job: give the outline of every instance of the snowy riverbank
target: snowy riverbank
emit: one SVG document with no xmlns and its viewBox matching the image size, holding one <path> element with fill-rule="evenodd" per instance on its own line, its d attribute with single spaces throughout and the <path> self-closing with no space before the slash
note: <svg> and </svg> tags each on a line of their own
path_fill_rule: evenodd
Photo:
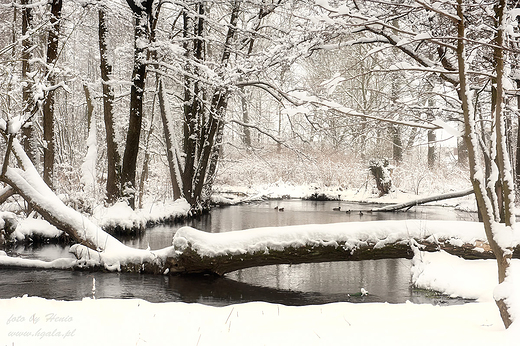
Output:
<svg viewBox="0 0 520 346">
<path fill-rule="evenodd" d="M 520 334 L 520 326 L 516 322 L 509 330 L 505 331 L 492 296 L 494 284 L 491 280 L 497 271 L 493 261 L 464 261 L 444 253 L 426 254 L 422 265 L 414 267 L 426 277 L 422 284 L 426 289 L 429 285 L 454 295 L 461 294 L 480 298 L 478 302 L 454 306 L 439 306 L 412 304 L 365 303 L 361 304 L 343 303 L 297 307 L 293 307 L 259 302 L 219 307 L 212 307 L 199 304 L 171 303 L 154 304 L 141 300 L 86 299 L 71 302 L 48 300 L 35 297 L 26 297 L 0 300 L 0 334 L 3 345 L 122 345 L 268 345 L 418 345 L 516 345 Z M 515 262 L 515 272 L 520 268 L 519 262 Z"/>
</svg>

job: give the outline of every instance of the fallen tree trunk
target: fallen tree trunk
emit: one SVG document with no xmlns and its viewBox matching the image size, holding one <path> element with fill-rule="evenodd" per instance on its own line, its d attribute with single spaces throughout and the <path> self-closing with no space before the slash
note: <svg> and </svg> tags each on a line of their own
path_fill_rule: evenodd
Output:
<svg viewBox="0 0 520 346">
<path fill-rule="evenodd" d="M 277 242 L 271 228 L 241 231 L 216 234 L 211 234 L 187 228 L 179 230 L 173 241 L 177 256 L 168 259 L 167 267 L 170 273 L 192 274 L 207 273 L 222 275 L 236 270 L 263 265 L 313 263 L 337 261 L 351 261 L 393 258 L 412 258 L 416 249 L 432 252 L 443 250 L 451 254 L 467 259 L 495 259 L 494 255 L 485 241 L 476 240 L 465 242 L 461 239 L 444 234 L 444 238 L 437 238 L 435 233 L 413 227 L 422 221 L 414 220 L 410 222 L 395 222 L 402 227 L 401 231 L 387 233 L 369 232 L 371 227 L 377 229 L 384 223 L 377 221 L 369 222 L 336 224 L 338 231 L 331 237 L 330 230 L 325 230 L 332 225 L 314 225 L 280 228 L 281 235 Z M 256 232 L 266 232 L 265 239 L 271 245 L 258 245 L 263 242 L 257 238 Z M 292 235 L 295 240 L 293 245 L 284 240 L 287 235 Z M 520 258 L 520 246 L 515 249 L 514 257 Z M 309 238 L 309 229 L 314 229 L 314 238 Z M 444 222 L 434 222 L 434 230 Z M 232 237 L 239 237 L 238 244 L 232 241 Z M 227 247 L 220 248 L 224 242 L 228 243 Z M 250 237 L 249 244 L 244 238 Z M 475 223 L 479 229 L 481 224 Z M 328 232 L 329 238 L 324 237 Z M 422 232 L 422 237 L 417 232 Z"/>
<path fill-rule="evenodd" d="M 428 226 L 421 220 L 392 221 L 383 221 L 341 223 L 332 225 L 312 225 L 256 229 L 213 234 L 186 227 L 179 230 L 173 238 L 173 246 L 153 251 L 130 249 L 121 244 L 118 248 L 108 248 L 104 251 L 95 251 L 83 245 L 74 245 L 71 249 L 78 259 L 61 259 L 51 262 L 46 262 L 0 256 L 0 265 L 6 266 L 65 269 L 77 269 L 165 274 L 214 274 L 220 276 L 233 271 L 252 267 L 279 264 L 291 264 L 384 259 L 389 258 L 413 258 L 416 250 L 433 252 L 442 250 L 466 259 L 494 259 L 494 255 L 485 241 L 479 239 L 482 232 L 482 224 L 470 222 L 456 222 L 428 221 Z M 460 231 L 461 229 L 468 234 L 457 237 L 453 231 L 443 232 L 448 229 Z M 520 258 L 520 246 L 514 249 L 514 258 Z"/>
<path fill-rule="evenodd" d="M 438 195 L 422 198 L 416 200 L 410 201 L 404 203 L 392 205 L 374 209 L 370 210 L 373 212 L 382 212 L 395 211 L 407 208 L 410 209 L 411 207 L 431 202 L 438 201 L 455 198 L 462 197 L 469 195 L 473 193 L 473 188 L 471 188 L 466 190 Z"/>
<path fill-rule="evenodd" d="M 222 275 L 237 270 L 266 265 L 313 263 L 343 261 L 354 261 L 399 258 L 412 259 L 414 255 L 412 240 L 389 244 L 382 248 L 376 248 L 373 243 L 353 250 L 346 248 L 344 243 L 339 243 L 335 246 L 326 245 L 293 247 L 266 252 L 236 255 L 221 255 L 213 257 L 202 256 L 191 248 L 186 250 L 177 257 L 168 260 L 169 273 L 188 274 L 195 274 L 208 273 Z M 416 242 L 422 251 L 434 252 L 442 250 L 466 259 L 495 259 L 494 254 L 489 250 L 485 250 L 481 247 L 470 244 L 464 244 L 458 247 L 448 243 L 437 244 L 424 241 Z M 516 247 L 514 258 L 520 258 L 520 248 Z"/>
</svg>

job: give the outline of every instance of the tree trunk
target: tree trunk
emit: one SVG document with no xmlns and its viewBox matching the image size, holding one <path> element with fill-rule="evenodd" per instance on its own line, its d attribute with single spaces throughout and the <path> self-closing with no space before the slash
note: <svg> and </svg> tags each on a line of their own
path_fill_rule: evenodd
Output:
<svg viewBox="0 0 520 346">
<path fill-rule="evenodd" d="M 216 160 L 218 160 L 218 146 L 223 128 L 223 119 L 228 105 L 229 91 L 225 86 L 220 86 L 212 90 L 203 86 L 197 77 L 199 73 L 197 66 L 193 66 L 188 60 L 185 67 L 187 73 L 184 82 L 184 122 L 183 131 L 184 168 L 182 172 L 182 179 L 183 195 L 191 206 L 195 209 L 199 209 L 203 207 L 202 193 L 211 181 L 212 175 L 216 169 Z M 204 38 L 205 32 L 205 2 L 197 2 L 194 11 L 183 13 L 183 32 L 185 40 L 184 47 L 187 59 L 192 59 L 198 62 L 205 59 L 205 42 Z M 226 70 L 231 52 L 231 43 L 234 38 L 239 15 L 240 1 L 234 1 L 220 63 L 221 70 Z M 207 94 L 211 95 L 208 106 L 203 101 L 208 99 Z M 194 18 L 190 18 L 193 12 L 199 15 Z M 189 42 L 193 42 L 190 46 Z"/>
<path fill-rule="evenodd" d="M 428 151 L 427 155 L 428 161 L 428 167 L 431 171 L 435 166 L 436 158 L 436 146 L 435 148 L 436 136 L 434 130 L 430 130 L 427 132 L 428 142 Z"/>
<path fill-rule="evenodd" d="M 466 143 L 463 139 L 457 139 L 457 161 L 460 166 L 466 167 L 468 164 L 468 149 Z"/>
<path fill-rule="evenodd" d="M 184 48 L 187 61 L 185 66 L 186 74 L 184 81 L 184 107 L 183 140 L 184 166 L 182 178 L 183 195 L 191 206 L 195 208 L 197 206 L 198 198 L 195 194 L 194 189 L 194 179 L 196 166 L 199 162 L 200 153 L 198 148 L 204 140 L 202 127 L 205 122 L 204 117 L 206 112 L 203 101 L 206 97 L 198 79 L 200 73 L 197 65 L 190 62 L 191 58 L 196 62 L 203 61 L 205 49 L 204 50 L 205 2 L 196 2 L 194 12 L 199 15 L 194 19 L 191 13 L 187 11 L 183 12 L 183 34 L 185 39 Z"/>
<path fill-rule="evenodd" d="M 145 184 L 148 179 L 149 173 L 150 151 L 150 147 L 151 139 L 154 129 L 154 124 L 155 102 L 155 95 L 154 97 L 153 104 L 150 118 L 148 131 L 146 135 L 144 146 L 144 156 L 140 178 L 139 185 L 139 199 L 138 197 L 139 204 L 139 208 L 143 207 L 144 192 L 145 188 Z M 159 91 L 159 87 L 157 84 L 156 91 L 156 95 Z"/>
<path fill-rule="evenodd" d="M 496 139 L 497 155 L 496 159 L 499 172 L 500 194 L 500 214 L 503 210 L 503 215 L 506 226 L 512 228 L 515 222 L 514 205 L 514 185 L 511 174 L 510 160 L 508 155 L 504 109 L 504 87 L 503 82 L 506 77 L 505 73 L 504 54 L 503 50 L 505 37 L 505 32 L 506 0 L 500 0 L 498 5 L 495 8 L 497 19 L 497 26 L 498 30 L 496 40 L 496 45 L 494 51 L 494 59 L 496 64 L 497 88 L 497 102 L 495 115 L 496 129 Z M 501 243 L 499 255 L 497 255 L 499 283 L 503 283 L 508 275 L 508 270 L 512 253 L 511 244 L 506 249 Z M 506 328 L 510 326 L 512 322 L 512 317 L 504 297 L 496 301 Z"/>
<path fill-rule="evenodd" d="M 495 186 L 495 181 L 491 180 L 484 182 L 480 161 L 477 151 L 475 123 L 470 112 L 471 107 L 470 92 L 466 79 L 466 57 L 464 40 L 465 36 L 465 21 L 463 0 L 458 0 L 457 11 L 459 19 L 457 24 L 458 32 L 457 55 L 460 83 L 460 96 L 462 103 L 465 124 L 464 139 L 467 146 L 470 170 L 470 176 L 481 215 L 488 242 L 497 260 L 499 284 L 505 280 L 512 252 L 510 249 L 504 249 L 497 243 L 494 232 L 496 232 L 494 225 L 500 217 L 494 213 L 499 209 L 492 209 L 498 202 L 495 188 L 486 189 L 486 186 Z M 502 0 L 496 8 L 498 28 L 495 56 L 497 80 L 497 105 L 495 109 L 495 133 L 492 145 L 496 145 L 496 155 L 497 162 L 501 162 L 501 167 L 498 167 L 499 174 L 503 180 L 501 192 L 506 211 L 506 225 L 511 226 L 514 221 L 511 215 L 512 202 L 508 199 L 512 192 L 507 178 L 507 150 L 504 150 L 505 140 L 502 136 L 503 132 L 503 111 L 502 107 L 503 93 L 503 87 L 502 82 L 504 65 L 502 48 L 504 31 L 503 19 L 506 1 Z M 512 320 L 506 304 L 503 299 L 498 299 L 497 304 L 506 329 L 511 325 Z M 494 158 L 489 158 L 490 164 L 494 164 Z"/>
<path fill-rule="evenodd" d="M 143 45 L 143 41 L 149 43 L 149 17 L 151 14 L 151 8 L 149 13 L 143 11 L 136 13 L 135 20 L 134 47 L 134 66 L 132 75 L 132 79 L 129 122 L 127 133 L 121 176 L 122 190 L 122 196 L 126 198 L 131 207 L 135 209 L 136 179 L 137 159 L 138 155 L 143 113 L 143 102 L 145 85 L 146 71 L 145 54 L 147 47 Z"/>
<path fill-rule="evenodd" d="M 113 117 L 114 91 L 112 85 L 110 84 L 112 71 L 112 67 L 108 60 L 107 38 L 108 32 L 106 16 L 106 9 L 102 5 L 98 12 L 98 28 L 99 40 L 100 62 L 100 68 L 102 81 L 103 103 L 104 121 L 105 125 L 107 152 L 107 169 L 106 198 L 108 203 L 113 205 L 121 196 L 121 159 L 118 149 L 118 145 L 115 139 L 114 121 Z"/>
<path fill-rule="evenodd" d="M 93 113 L 94 109 L 93 101 L 87 84 L 84 84 L 83 87 L 85 93 L 86 105 L 86 109 L 87 127 L 89 133 L 91 131 L 90 127 Z"/>
<path fill-rule="evenodd" d="M 242 110 L 242 122 L 249 125 L 250 121 L 248 104 L 248 100 L 246 98 L 246 92 L 245 90 L 242 86 L 240 89 L 241 108 Z M 243 131 L 242 140 L 246 148 L 250 148 L 252 146 L 251 137 L 251 132 L 249 127 L 245 126 L 242 127 Z"/>
<path fill-rule="evenodd" d="M 159 79 L 159 87 L 158 94 L 161 118 L 163 125 L 163 131 L 166 144 L 166 151 L 170 175 L 170 179 L 172 184 L 174 199 L 182 198 L 182 184 L 181 162 L 180 162 L 173 132 L 173 128 L 171 126 L 171 116 L 168 105 L 166 103 L 164 87 L 162 79 Z"/>
<path fill-rule="evenodd" d="M 46 183 L 51 189 L 53 188 L 54 170 L 55 147 L 54 124 L 54 96 L 55 92 L 54 87 L 56 83 L 56 75 L 54 69 L 57 62 L 58 54 L 59 35 L 60 27 L 62 4 L 62 0 L 52 0 L 51 5 L 51 19 L 50 17 L 51 28 L 48 34 L 47 46 L 46 71 L 46 81 L 50 89 L 47 93 L 43 106 L 43 129 L 44 149 L 43 147 L 44 159 L 43 176 Z"/>
<path fill-rule="evenodd" d="M 401 137 L 401 128 L 395 125 L 390 125 L 391 136 L 392 138 L 393 158 L 396 164 L 398 165 L 402 162 L 403 156 L 403 147 Z"/>
<path fill-rule="evenodd" d="M 517 188 L 520 187 L 520 125 L 517 125 L 517 130 L 516 153 L 515 170 L 516 184 Z M 520 95 L 516 95 L 517 104 L 517 108 L 520 109 Z M 517 88 L 520 89 L 520 80 L 519 78 L 516 82 Z M 517 116 L 517 123 L 520 124 L 520 114 L 518 115 Z M 519 19 L 520 21 L 520 17 L 516 17 Z"/>
<path fill-rule="evenodd" d="M 435 164 L 437 159 L 436 146 L 436 135 L 435 130 L 428 130 L 427 134 L 428 148 L 427 156 L 428 160 L 428 166 L 429 170 L 433 170 L 435 168 Z M 433 109 L 435 108 L 435 100 L 432 98 L 428 98 L 428 108 L 427 117 L 430 122 L 436 119 L 433 113 Z M 431 93 L 432 87 L 430 83 L 428 88 Z"/>
<path fill-rule="evenodd" d="M 33 42 L 30 32 L 33 20 L 32 9 L 29 5 L 32 3 L 32 0 L 21 0 L 22 10 L 22 36 L 24 37 L 22 41 L 22 81 L 24 82 L 22 88 L 22 97 L 24 117 L 26 120 L 32 117 L 35 111 L 35 106 L 32 97 L 32 87 L 34 83 L 28 76 L 31 71 L 30 61 L 32 57 L 31 48 L 32 50 Z M 31 122 L 22 128 L 23 137 L 22 141 L 24 148 L 32 162 L 37 165 L 39 159 L 37 156 L 37 143 L 34 134 L 34 128 Z"/>
<path fill-rule="evenodd" d="M 308 244 L 296 247 L 288 246 L 282 250 L 268 247 L 263 251 L 241 254 L 226 254 L 211 256 L 205 256 L 195 249 L 199 244 L 191 244 L 180 252 L 177 257 L 168 259 L 168 266 L 170 274 L 215 274 L 220 276 L 233 271 L 253 267 L 280 264 L 292 264 L 329 262 L 342 261 L 354 261 L 399 258 L 413 259 L 414 249 L 410 244 L 414 242 L 420 246 L 421 251 L 434 252 L 442 250 L 450 254 L 467 259 L 494 259 L 494 254 L 485 243 L 471 244 L 464 244 L 457 246 L 448 241 L 441 240 L 435 243 L 424 239 L 414 239 L 414 241 L 406 241 L 400 240 L 381 246 L 369 241 L 353 249 L 345 242 L 336 242 L 332 245 L 326 244 Z M 514 254 L 516 258 L 520 257 L 520 248 L 516 248 Z"/>
</svg>

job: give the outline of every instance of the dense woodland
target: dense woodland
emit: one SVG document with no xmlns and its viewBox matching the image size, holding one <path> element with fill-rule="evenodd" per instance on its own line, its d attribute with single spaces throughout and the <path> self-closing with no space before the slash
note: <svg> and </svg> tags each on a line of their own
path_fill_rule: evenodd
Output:
<svg viewBox="0 0 520 346">
<path fill-rule="evenodd" d="M 185 198 L 195 211 L 205 208 L 221 165 L 232 166 L 241 156 L 266 159 L 291 152 L 293 157 L 313 165 L 320 154 L 334 153 L 339 161 L 366 171 L 370 161 L 385 160 L 398 167 L 411 159 L 425 161 L 428 168 L 446 167 L 437 137 L 441 129 L 452 136 L 457 144 L 456 162 L 473 186 L 490 245 L 499 263 L 499 282 L 504 282 L 513 248 L 500 234 L 511 232 L 518 167 L 518 89 L 520 78 L 517 70 L 518 38 L 517 3 L 455 0 L 442 2 L 416 1 L 237 0 L 191 1 L 134 0 L 120 1 L 4 0 L 0 5 L 0 124 L 2 161 L 0 203 L 17 194 L 52 223 L 69 230 L 78 241 L 92 250 L 101 247 L 90 239 L 85 239 L 31 192 L 39 187 L 27 174 L 34 165 L 48 187 L 57 194 L 68 194 L 77 207 L 124 200 L 136 208 L 147 196 L 167 190 L 170 198 Z M 497 299 L 507 327 L 511 322 L 504 299 Z M 416 154 L 423 144 L 426 155 Z"/>
<path fill-rule="evenodd" d="M 46 182 L 58 192 L 77 198 L 80 192 L 85 203 L 110 203 L 125 197 L 132 206 L 150 194 L 169 192 L 168 198 L 186 197 L 195 208 L 204 207 L 220 162 L 232 167 L 237 158 L 251 157 L 269 161 L 282 154 L 283 160 L 298 161 L 313 167 L 322 152 L 344 173 L 341 165 L 350 165 L 365 171 L 370 160 L 387 158 L 397 165 L 404 161 L 426 161 L 417 156 L 427 156 L 430 169 L 440 165 L 440 156 L 454 156 L 436 142 L 435 118 L 460 123 L 459 108 L 452 86 L 447 85 L 434 73 L 401 68 L 410 58 L 396 49 L 391 56 L 381 42 L 379 51 L 356 36 L 374 36 L 339 23 L 327 23 L 328 10 L 309 1 L 212 1 L 175 4 L 167 1 L 147 3 L 142 9 L 124 2 L 66 1 L 47 4 L 5 3 L 2 7 L 2 112 L 4 121 L 23 121 L 24 147 L 43 175 Z M 314 176 L 300 179 L 308 184 L 320 178 Z M 346 172 L 351 177 L 361 174 Z"/>
</svg>

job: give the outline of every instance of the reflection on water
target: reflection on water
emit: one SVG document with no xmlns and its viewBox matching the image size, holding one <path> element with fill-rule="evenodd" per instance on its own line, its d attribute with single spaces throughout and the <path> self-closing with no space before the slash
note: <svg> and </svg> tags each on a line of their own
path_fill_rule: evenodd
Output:
<svg viewBox="0 0 520 346">
<path fill-rule="evenodd" d="M 259 227 L 275 227 L 292 225 L 315 224 L 386 220 L 404 220 L 409 219 L 479 221 L 475 214 L 437 206 L 417 206 L 406 212 L 385 212 L 373 213 L 365 212 L 359 216 L 359 211 L 380 207 L 380 205 L 351 203 L 336 201 L 277 200 L 271 200 L 245 205 L 214 208 L 210 213 L 174 226 L 159 226 L 149 230 L 137 239 L 124 239 L 124 243 L 130 246 L 144 249 L 150 246 L 151 250 L 162 248 L 171 244 L 172 237 L 181 226 L 190 226 L 208 232 L 215 233 L 247 229 Z M 275 206 L 284 207 L 284 212 L 275 210 Z M 341 211 L 332 211 L 337 207 L 341 207 Z M 345 210 L 353 210 L 347 214 Z"/>
<path fill-rule="evenodd" d="M 292 305 L 320 304 L 341 301 L 402 303 L 408 301 L 419 303 L 460 303 L 465 301 L 432 296 L 412 290 L 410 283 L 410 259 L 386 259 L 370 261 L 321 263 L 291 265 L 275 265 L 245 269 L 228 274 L 224 277 L 202 276 L 161 276 L 133 274 L 15 269 L 0 269 L 0 298 L 9 298 L 26 294 L 53 299 L 76 300 L 86 297 L 107 298 L 141 298 L 153 302 L 181 301 L 202 303 L 216 306 L 253 301 L 262 301 Z M 178 228 L 187 225 L 210 232 L 221 232 L 268 226 L 279 226 L 316 223 L 324 223 L 413 218 L 455 220 L 473 220 L 474 215 L 439 207 L 420 207 L 411 212 L 385 213 L 365 213 L 361 216 L 356 212 L 348 213 L 331 210 L 340 205 L 342 210 L 371 209 L 371 205 L 336 202 L 323 202 L 292 200 L 269 201 L 242 206 L 236 206 L 214 209 L 210 214 L 174 227 L 157 227 L 149 230 L 139 238 L 124 240 L 127 245 L 140 248 L 158 249 L 170 245 L 173 236 Z M 18 247 L 10 251 L 22 257 L 49 260 L 59 257 L 69 257 L 68 249 L 55 245 L 47 245 L 38 248 Z M 369 292 L 368 296 L 359 296 L 362 287 Z M 284 212 L 275 211 L 275 206 L 284 207 Z M 95 279 L 95 291 L 93 291 L 93 279 Z"/>
<path fill-rule="evenodd" d="M 410 298 L 411 291 L 410 286 L 410 261 L 405 259 L 389 259 L 385 260 L 362 261 L 356 262 L 334 262 L 310 264 L 259 267 L 242 270 L 226 275 L 230 278 L 255 285 L 284 290 L 294 290 L 304 292 L 318 292 L 329 295 L 341 295 L 345 296 L 358 294 L 362 287 L 370 293 L 369 300 L 384 300 L 391 303 L 404 302 Z"/>
</svg>

